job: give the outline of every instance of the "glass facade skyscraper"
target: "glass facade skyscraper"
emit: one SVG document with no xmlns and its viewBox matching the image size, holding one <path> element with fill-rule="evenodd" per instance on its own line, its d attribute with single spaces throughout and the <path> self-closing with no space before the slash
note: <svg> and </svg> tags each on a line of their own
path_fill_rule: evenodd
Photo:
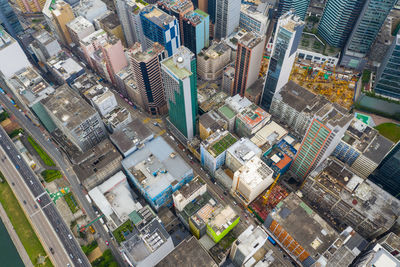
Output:
<svg viewBox="0 0 400 267">
<path fill-rule="evenodd" d="M 16 14 L 9 3 L 8 0 L 0 0 L 0 25 L 2 25 L 5 30 L 15 39 L 16 35 L 23 31 L 23 29 L 20 23 Z"/>
<path fill-rule="evenodd" d="M 400 141 L 388 154 L 375 171 L 368 178 L 374 182 L 382 187 L 383 189 L 397 198 L 400 199 Z"/>
<path fill-rule="evenodd" d="M 318 27 L 318 34 L 330 45 L 335 47 L 342 48 L 345 44 L 352 30 L 363 7 L 365 0 L 328 0 L 325 7 L 323 14 Z"/>
<path fill-rule="evenodd" d="M 389 13 L 393 7 L 396 0 L 367 0 L 354 28 L 348 40 L 344 51 L 344 55 L 341 60 L 341 65 L 347 66 L 353 68 L 362 69 L 366 62 L 367 61 L 362 59 L 366 56 L 369 50 Z"/>
<path fill-rule="evenodd" d="M 270 61 L 263 93 L 261 101 L 261 105 L 264 110 L 269 110 L 274 94 L 278 91 L 288 82 L 290 73 L 295 60 L 297 48 L 300 41 L 304 26 L 304 22 L 300 20 L 300 18 L 289 12 L 279 18 Z"/>
<path fill-rule="evenodd" d="M 240 15 L 241 1 L 239 0 L 216 0 L 215 17 L 215 39 L 222 39 L 227 37 L 233 33 L 235 29 L 239 26 Z"/>
<path fill-rule="evenodd" d="M 197 92 L 197 82 L 196 57 L 188 48 L 181 46 L 173 57 L 163 60 L 161 63 L 162 75 L 164 84 L 169 116 L 168 120 L 184 137 L 184 139 L 192 139 L 196 133 L 196 119 L 198 111 Z"/>
<path fill-rule="evenodd" d="M 310 1 L 311 0 L 280 0 L 278 6 L 278 16 L 280 16 L 284 14 L 290 10 L 290 9 L 294 9 L 295 11 L 295 15 L 299 16 L 304 22 L 305 18 Z"/>
<path fill-rule="evenodd" d="M 379 94 L 393 98 L 400 99 L 400 30 L 395 39 L 379 69 L 378 69 L 374 91 Z"/>
</svg>

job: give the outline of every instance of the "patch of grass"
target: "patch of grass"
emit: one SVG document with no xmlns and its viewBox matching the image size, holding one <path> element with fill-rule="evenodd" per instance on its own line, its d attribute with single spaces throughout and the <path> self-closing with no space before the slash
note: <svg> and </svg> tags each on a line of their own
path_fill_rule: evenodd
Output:
<svg viewBox="0 0 400 267">
<path fill-rule="evenodd" d="M 12 131 L 9 135 L 9 136 L 11 139 L 17 136 L 21 133 L 21 134 L 24 133 L 24 130 L 21 128 L 17 129 L 16 129 Z"/>
<path fill-rule="evenodd" d="M 72 213 L 76 213 L 79 209 L 79 207 L 77 203 L 75 198 L 71 192 L 70 192 L 66 194 L 65 193 L 64 198 L 68 205 Z"/>
<path fill-rule="evenodd" d="M 115 230 L 113 231 L 113 235 L 118 243 L 120 243 L 126 240 L 124 234 L 124 232 L 132 232 L 133 230 L 133 223 L 129 220 L 128 220 L 120 226 Z"/>
<path fill-rule="evenodd" d="M 111 250 L 107 249 L 109 250 L 104 251 L 103 255 L 94 261 L 92 262 L 92 266 L 95 267 L 118 267 L 118 265 L 113 256 L 111 252 Z"/>
<path fill-rule="evenodd" d="M 38 154 L 43 161 L 45 165 L 50 166 L 55 166 L 55 164 L 53 160 L 50 157 L 37 143 L 31 136 L 28 136 L 28 141 L 32 146 Z"/>
<path fill-rule="evenodd" d="M 363 86 L 369 82 L 370 81 L 371 71 L 367 69 L 364 69 L 362 75 L 362 86 Z"/>
<path fill-rule="evenodd" d="M 392 141 L 396 143 L 397 142 L 400 140 L 400 125 L 393 123 L 384 123 L 375 127 L 379 132 L 382 135 Z"/>
<path fill-rule="evenodd" d="M 50 170 L 45 170 L 41 172 L 41 175 L 47 183 L 48 183 L 57 179 L 61 178 L 62 176 L 61 172 L 58 170 L 48 169 Z"/>
<path fill-rule="evenodd" d="M 1 112 L 0 115 L 0 122 L 4 121 L 5 119 L 9 118 L 9 115 L 7 111 L 3 110 L 2 114 Z"/>
<path fill-rule="evenodd" d="M 92 251 L 98 247 L 98 244 L 96 240 L 95 240 L 89 244 L 85 246 L 86 245 L 81 246 L 82 249 L 85 254 L 86 255 L 90 254 Z"/>
<path fill-rule="evenodd" d="M 14 228 L 26 251 L 31 261 L 35 264 L 39 255 L 45 256 L 46 253 L 43 247 L 35 233 L 30 223 L 26 217 L 22 209 L 7 182 L 2 182 L 4 183 L 0 183 L 0 202 L 4 208 Z M 53 266 L 48 257 L 43 265 L 39 266 Z"/>
</svg>

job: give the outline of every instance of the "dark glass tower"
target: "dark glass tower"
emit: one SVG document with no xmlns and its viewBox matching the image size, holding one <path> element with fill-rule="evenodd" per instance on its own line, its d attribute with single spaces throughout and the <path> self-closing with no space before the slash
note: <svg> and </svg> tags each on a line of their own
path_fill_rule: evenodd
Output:
<svg viewBox="0 0 400 267">
<path fill-rule="evenodd" d="M 334 47 L 342 48 L 345 44 L 354 26 L 366 0 L 328 0 L 325 7 L 320 23 L 318 27 L 318 34 L 325 39 L 328 44 Z"/>
<path fill-rule="evenodd" d="M 23 31 L 23 29 L 19 21 L 17 16 L 8 1 L 9 0 L 0 0 L 0 25 L 2 25 L 5 30 L 15 39 L 16 35 Z"/>
<path fill-rule="evenodd" d="M 369 176 L 369 179 L 383 188 L 383 189 L 397 198 L 400 199 L 400 142 L 398 142 L 396 146 L 392 149 L 374 172 L 374 173 Z"/>
<path fill-rule="evenodd" d="M 345 53 L 341 61 L 341 64 L 352 68 L 362 69 L 366 60 L 360 60 L 365 57 L 369 51 L 371 46 L 375 40 L 384 22 L 397 0 L 367 0 L 354 28 L 347 42 L 345 49 Z"/>
<path fill-rule="evenodd" d="M 278 6 L 278 16 L 280 16 L 284 14 L 290 10 L 290 9 L 294 9 L 295 11 L 295 15 L 299 16 L 304 22 L 305 18 L 310 1 L 311 0 L 280 0 Z"/>
<path fill-rule="evenodd" d="M 400 99 L 400 31 L 396 37 L 386 56 L 381 64 L 380 68 L 378 70 L 376 80 L 377 81 L 374 90 L 376 93 L 393 98 Z"/>
</svg>

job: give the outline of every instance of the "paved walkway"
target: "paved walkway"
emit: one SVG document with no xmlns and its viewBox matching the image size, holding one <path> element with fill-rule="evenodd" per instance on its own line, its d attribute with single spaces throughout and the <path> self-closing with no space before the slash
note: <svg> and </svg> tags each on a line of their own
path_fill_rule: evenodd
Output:
<svg viewBox="0 0 400 267">
<path fill-rule="evenodd" d="M 0 216 L 12 240 L 23 262 L 25 266 L 33 267 L 33 265 L 28 255 L 12 225 L 12 224 L 7 215 L 4 209 L 0 203 Z"/>
</svg>

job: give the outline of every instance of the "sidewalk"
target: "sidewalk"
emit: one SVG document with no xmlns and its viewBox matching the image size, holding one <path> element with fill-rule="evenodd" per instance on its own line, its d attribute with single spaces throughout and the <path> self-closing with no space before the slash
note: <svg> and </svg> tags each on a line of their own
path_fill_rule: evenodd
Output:
<svg viewBox="0 0 400 267">
<path fill-rule="evenodd" d="M 0 216 L 17 250 L 25 266 L 33 267 L 33 264 L 32 264 L 28 255 L 20 240 L 11 223 L 4 209 L 0 203 Z"/>
</svg>

